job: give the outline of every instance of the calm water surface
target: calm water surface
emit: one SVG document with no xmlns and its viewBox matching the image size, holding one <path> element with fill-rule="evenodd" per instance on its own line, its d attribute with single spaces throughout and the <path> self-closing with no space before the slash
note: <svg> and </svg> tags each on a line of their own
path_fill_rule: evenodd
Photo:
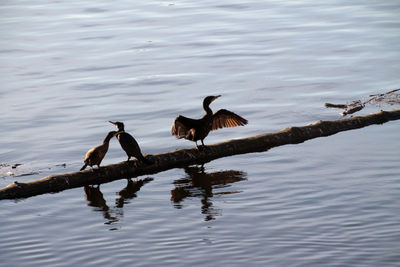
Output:
<svg viewBox="0 0 400 267">
<path fill-rule="evenodd" d="M 248 126 L 212 132 L 206 140 L 207 144 L 279 130 L 286 127 L 339 118 L 338 111 L 323 108 L 325 102 L 342 103 L 400 87 L 400 5 L 399 1 L 299 1 L 287 3 L 280 1 L 148 1 L 137 3 L 130 1 L 48 1 L 3 1 L 0 7 L 0 101 L 2 133 L 0 137 L 0 186 L 37 179 L 51 174 L 75 171 L 81 167 L 85 152 L 102 141 L 107 132 L 114 129 L 108 120 L 124 121 L 127 130 L 137 138 L 144 153 L 151 154 L 192 147 L 192 142 L 176 139 L 169 134 L 173 119 L 180 114 L 190 117 L 201 117 L 201 102 L 204 96 L 218 93 L 223 96 L 212 104 L 213 109 L 227 108 L 249 119 Z M 7 266 L 239 266 L 400 266 L 400 165 L 399 122 L 394 122 L 277 148 L 264 152 L 219 159 L 202 166 L 190 166 L 140 178 L 138 184 L 123 179 L 97 188 L 81 188 L 14 201 L 0 201 L 0 263 Z M 103 164 L 125 161 L 125 155 L 114 138 Z M 376 112 L 380 107 L 370 107 L 360 113 Z M 14 170 L 11 165 L 22 164 Z"/>
</svg>

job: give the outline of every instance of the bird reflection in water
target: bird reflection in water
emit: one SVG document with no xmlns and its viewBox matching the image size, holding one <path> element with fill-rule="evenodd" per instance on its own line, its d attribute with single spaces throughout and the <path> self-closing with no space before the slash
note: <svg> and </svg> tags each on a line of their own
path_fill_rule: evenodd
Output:
<svg viewBox="0 0 400 267">
<path fill-rule="evenodd" d="M 174 181 L 175 189 L 171 190 L 171 201 L 174 202 L 174 207 L 179 209 L 184 207 L 181 203 L 185 198 L 192 197 L 197 197 L 201 198 L 202 207 L 201 208 L 201 212 L 206 215 L 205 221 L 214 220 L 216 216 L 221 215 L 221 210 L 214 207 L 211 199 L 213 196 L 238 193 L 242 191 L 226 190 L 221 190 L 230 187 L 232 183 L 238 182 L 246 180 L 244 172 L 233 170 L 219 171 L 221 172 L 206 173 L 203 166 L 197 166 L 185 167 L 184 170 L 187 177 Z"/>
<path fill-rule="evenodd" d="M 128 201 L 136 197 L 137 197 L 136 192 L 138 192 L 143 185 L 153 180 L 153 178 L 147 178 L 133 181 L 129 178 L 127 181 L 127 186 L 117 193 L 118 196 L 115 201 L 115 208 L 110 208 L 107 204 L 99 185 L 97 186 L 85 186 L 84 189 L 85 194 L 85 198 L 88 202 L 88 206 L 95 207 L 95 211 L 101 211 L 103 214 L 103 216 L 106 220 L 105 224 L 111 225 L 119 221 L 119 220 L 123 215 L 122 209 L 125 203 L 126 204 L 130 202 Z M 115 228 L 110 230 L 116 230 Z"/>
<path fill-rule="evenodd" d="M 147 178 L 135 181 L 135 182 L 130 179 L 127 179 L 127 186 L 117 193 L 120 197 L 116 199 L 116 207 L 118 208 L 122 208 L 124 204 L 130 203 L 129 202 L 129 200 L 134 198 L 137 197 L 136 192 L 138 192 L 143 185 L 153 180 L 153 178 L 151 178 L 147 177 Z"/>
<path fill-rule="evenodd" d="M 95 210 L 103 212 L 103 217 L 107 220 L 106 224 L 111 224 L 119 220 L 118 219 L 117 217 L 111 215 L 109 206 L 107 205 L 102 192 L 100 190 L 100 186 L 85 186 L 84 189 L 85 194 L 85 198 L 88 202 L 88 206 L 95 207 Z"/>
</svg>

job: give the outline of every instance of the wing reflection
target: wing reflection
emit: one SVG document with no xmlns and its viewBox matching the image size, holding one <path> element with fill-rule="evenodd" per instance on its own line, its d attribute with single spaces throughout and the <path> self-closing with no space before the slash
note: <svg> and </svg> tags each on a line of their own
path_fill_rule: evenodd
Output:
<svg viewBox="0 0 400 267">
<path fill-rule="evenodd" d="M 125 204 L 129 203 L 131 199 L 137 197 L 136 192 L 138 192 L 143 185 L 153 180 L 153 178 L 147 178 L 139 180 L 133 181 L 131 179 L 127 179 L 127 186 L 117 193 L 118 196 L 115 201 L 115 207 L 111 208 L 108 206 L 100 189 L 100 186 L 84 186 L 85 199 L 88 201 L 88 206 L 95 207 L 95 211 L 99 211 L 103 213 L 103 216 L 106 220 L 105 224 L 109 224 L 110 225 L 118 222 L 123 215 L 123 211 L 122 209 Z M 109 230 L 116 230 L 116 228 L 112 228 L 114 229 Z"/>
<path fill-rule="evenodd" d="M 225 190 L 233 183 L 246 180 L 244 172 L 233 170 L 229 170 L 211 173 L 206 173 L 203 166 L 192 166 L 190 167 L 185 167 L 184 170 L 186 174 L 186 177 L 174 181 L 175 189 L 171 190 L 171 201 L 174 202 L 174 207 L 179 209 L 184 207 L 180 204 L 185 198 L 192 197 L 199 197 L 202 203 L 201 212 L 206 215 L 205 220 L 214 220 L 216 216 L 221 215 L 221 209 L 214 207 L 211 198 L 218 195 L 239 193 L 240 191 Z"/>
</svg>

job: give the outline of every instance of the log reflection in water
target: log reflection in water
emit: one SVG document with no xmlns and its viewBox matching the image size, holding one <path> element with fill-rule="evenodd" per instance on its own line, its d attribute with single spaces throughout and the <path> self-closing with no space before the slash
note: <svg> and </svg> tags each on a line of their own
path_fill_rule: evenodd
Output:
<svg viewBox="0 0 400 267">
<path fill-rule="evenodd" d="M 171 201 L 174 202 L 174 207 L 179 209 L 184 207 L 180 204 L 185 198 L 192 197 L 197 197 L 201 198 L 202 207 L 201 208 L 201 212 L 206 215 L 205 220 L 214 220 L 216 216 L 221 215 L 221 210 L 214 207 L 210 198 L 217 195 L 230 194 L 238 193 L 242 191 L 231 191 L 227 190 L 223 191 L 219 189 L 228 188 L 233 183 L 246 180 L 244 172 L 233 170 L 229 170 L 211 173 L 206 173 L 203 165 L 201 166 L 197 166 L 185 167 L 184 169 L 187 176 L 184 178 L 174 181 L 175 189 L 171 190 Z M 217 189 L 217 192 L 212 192 Z"/>
<path fill-rule="evenodd" d="M 123 215 L 122 209 L 124 204 L 130 203 L 127 201 L 136 197 L 137 197 L 136 192 L 138 192 L 143 185 L 153 180 L 153 178 L 147 178 L 134 181 L 130 180 L 132 179 L 127 179 L 127 186 L 117 193 L 118 196 L 115 201 L 115 207 L 111 208 L 107 205 L 105 200 L 103 194 L 100 189 L 100 186 L 85 186 L 84 189 L 85 194 L 85 198 L 88 202 L 88 206 L 95 207 L 95 211 L 101 211 L 103 214 L 103 216 L 106 220 L 105 224 L 113 224 L 119 221 L 119 220 Z M 109 230 L 116 230 L 116 228 L 112 228 L 114 229 Z"/>
</svg>

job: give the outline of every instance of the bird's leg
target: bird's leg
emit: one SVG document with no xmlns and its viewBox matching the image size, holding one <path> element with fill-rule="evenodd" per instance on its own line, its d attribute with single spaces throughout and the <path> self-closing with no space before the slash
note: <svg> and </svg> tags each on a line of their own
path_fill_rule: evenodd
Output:
<svg viewBox="0 0 400 267">
<path fill-rule="evenodd" d="M 205 146 L 203 140 L 201 140 L 202 145 L 199 146 L 197 143 L 197 141 L 194 142 L 196 142 L 196 146 L 199 151 L 203 151 L 205 147 L 206 148 L 206 146 Z"/>
<path fill-rule="evenodd" d="M 200 167 L 200 171 L 203 175 L 205 172 L 204 163 L 203 164 L 202 163 Z"/>
<path fill-rule="evenodd" d="M 203 140 L 203 138 L 201 141 L 202 145 L 201 146 L 201 150 L 204 150 L 208 147 L 204 144 Z"/>
<path fill-rule="evenodd" d="M 128 156 L 128 158 L 126 162 L 127 165 L 131 167 L 132 166 L 137 166 L 137 164 L 135 160 L 130 161 L 131 156 Z"/>
<path fill-rule="evenodd" d="M 203 146 L 199 146 L 197 143 L 197 141 L 195 141 L 196 143 L 196 147 L 198 151 L 202 151 L 203 150 Z"/>
</svg>

